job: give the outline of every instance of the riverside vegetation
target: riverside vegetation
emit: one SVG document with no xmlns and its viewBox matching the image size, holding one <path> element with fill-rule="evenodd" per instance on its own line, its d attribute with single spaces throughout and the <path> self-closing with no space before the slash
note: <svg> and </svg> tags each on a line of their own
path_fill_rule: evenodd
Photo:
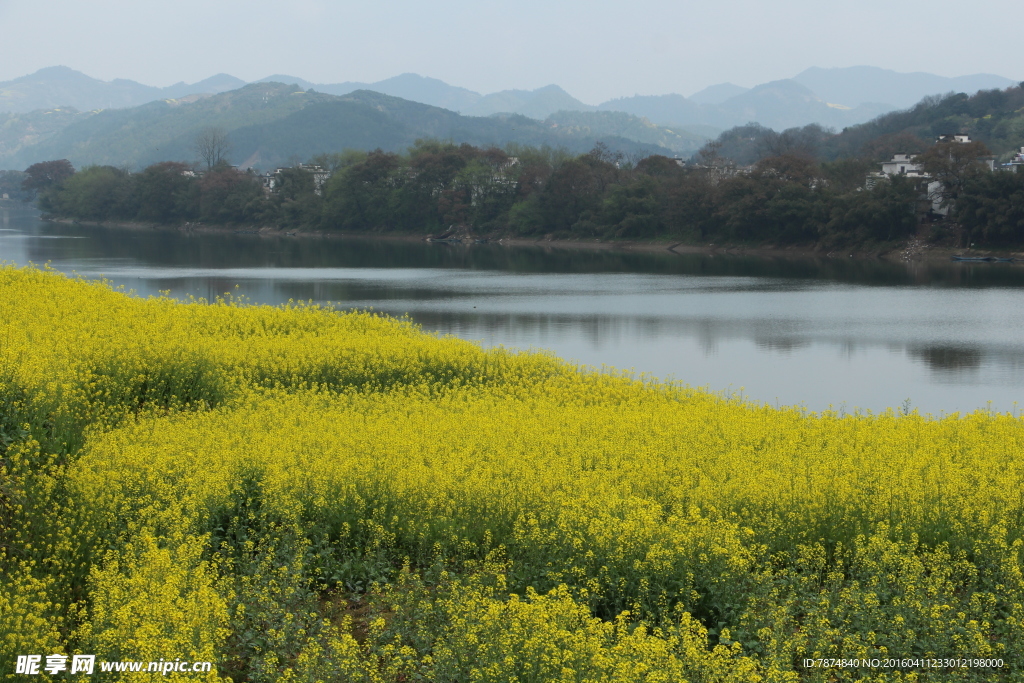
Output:
<svg viewBox="0 0 1024 683">
<path fill-rule="evenodd" d="M 11 679 L 15 654 L 86 653 L 108 660 L 188 659 L 216 662 L 207 681 L 667 682 L 1020 680 L 1024 654 L 1024 424 L 1019 416 L 981 412 L 935 419 L 904 410 L 877 415 L 809 414 L 611 372 L 584 372 L 542 353 L 514 353 L 423 333 L 408 321 L 300 304 L 276 308 L 226 301 L 144 299 L 44 270 L 2 267 L 0 279 L 0 672 Z M 804 658 L 994 658 L 1004 668 L 804 668 Z"/>
<path fill-rule="evenodd" d="M 224 165 L 196 178 L 184 164 L 164 162 L 134 174 L 108 166 L 87 167 L 42 193 L 40 208 L 54 215 L 81 220 L 249 226 L 271 225 L 290 230 L 360 233 L 396 231 L 422 235 L 441 234 L 454 227 L 473 234 L 568 239 L 669 239 L 698 244 L 719 243 L 872 247 L 902 241 L 919 233 L 921 192 L 915 179 L 896 177 L 864 190 L 864 175 L 877 166 L 859 159 L 820 163 L 796 151 L 763 158 L 748 172 L 725 177 L 717 158 L 702 166 L 683 167 L 665 156 L 650 156 L 632 164 L 600 147 L 587 154 L 574 156 L 548 149 L 514 147 L 504 150 L 422 140 L 404 155 L 375 151 L 321 157 L 318 161 L 335 171 L 321 189 L 316 187 L 314 173 L 296 167 L 277 173 L 273 193 L 265 195 L 258 177 Z M 1024 240 L 1024 174 L 981 171 L 965 174 L 950 224 L 935 224 L 930 237 L 955 243 L 964 233 L 980 246 L 1019 246 Z"/>
</svg>

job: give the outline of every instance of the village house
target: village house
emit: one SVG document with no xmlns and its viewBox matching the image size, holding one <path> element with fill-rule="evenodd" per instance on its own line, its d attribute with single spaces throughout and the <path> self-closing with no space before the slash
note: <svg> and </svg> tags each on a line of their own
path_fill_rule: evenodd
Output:
<svg viewBox="0 0 1024 683">
<path fill-rule="evenodd" d="M 277 173 L 282 169 L 278 169 L 273 172 L 269 172 L 257 175 L 262 185 L 263 189 L 266 194 L 270 194 L 273 190 L 276 184 Z"/>
<path fill-rule="evenodd" d="M 881 163 L 881 171 L 868 174 L 865 184 L 866 189 L 872 189 L 877 183 L 897 175 L 912 178 L 918 178 L 928 183 L 923 187 L 922 200 L 926 200 L 930 205 L 931 212 L 938 215 L 946 216 L 949 210 L 949 206 L 943 206 L 942 184 L 938 181 L 930 180 L 930 176 L 924 172 L 920 164 L 916 163 L 915 155 L 904 153 L 893 154 L 893 159 Z M 937 136 L 935 143 L 970 143 L 971 139 L 969 135 L 961 133 L 957 134 L 948 133 Z M 979 157 L 981 162 L 986 164 L 991 172 L 997 169 L 994 156 Z"/>
<path fill-rule="evenodd" d="M 265 193 L 271 194 L 278 183 L 278 176 L 283 172 L 292 168 L 304 171 L 312 174 L 314 183 L 314 191 L 317 196 L 321 195 L 323 186 L 331 176 L 331 172 L 318 165 L 306 165 L 301 163 L 294 167 L 281 167 L 277 168 L 272 172 L 258 175 Z"/>
<path fill-rule="evenodd" d="M 1002 170 L 1013 172 L 1024 172 L 1024 170 L 1020 170 L 1024 167 L 1024 146 L 1022 146 L 1019 153 L 1015 154 L 1011 161 L 1002 165 Z"/>
<path fill-rule="evenodd" d="M 887 176 L 898 175 L 905 175 L 911 177 L 922 177 L 925 175 L 922 170 L 920 165 L 915 163 L 913 155 L 902 153 L 895 154 L 890 161 L 882 162 L 882 168 L 881 173 Z"/>
</svg>

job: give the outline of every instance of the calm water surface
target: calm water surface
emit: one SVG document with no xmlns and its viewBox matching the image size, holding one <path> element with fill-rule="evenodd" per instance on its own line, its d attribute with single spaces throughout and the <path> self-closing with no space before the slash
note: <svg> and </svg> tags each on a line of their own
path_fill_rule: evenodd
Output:
<svg viewBox="0 0 1024 683">
<path fill-rule="evenodd" d="M 425 328 L 496 346 L 550 349 L 562 357 L 590 366 L 615 366 L 780 405 L 877 411 L 906 404 L 935 415 L 984 407 L 1010 412 L 1024 396 L 1024 266 L 1007 264 L 894 264 L 837 259 L 790 260 L 741 257 L 618 253 L 484 245 L 464 246 L 347 239 L 269 238 L 252 235 L 192 235 L 49 224 L 24 209 L 0 209 L 0 261 L 49 263 L 58 270 L 109 279 L 144 296 L 170 289 L 171 295 L 212 298 L 229 291 L 263 304 L 305 299 L 410 316 Z"/>
</svg>

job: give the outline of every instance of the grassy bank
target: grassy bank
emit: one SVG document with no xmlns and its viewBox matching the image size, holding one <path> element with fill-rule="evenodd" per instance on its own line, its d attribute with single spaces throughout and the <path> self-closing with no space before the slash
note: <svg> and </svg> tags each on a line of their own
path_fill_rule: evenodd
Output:
<svg viewBox="0 0 1024 683">
<path fill-rule="evenodd" d="M 1017 680 L 1023 654 L 1024 426 L 1017 417 L 979 413 L 936 420 L 916 415 L 815 415 L 742 403 L 679 386 L 579 371 L 550 356 L 482 350 L 470 343 L 424 334 L 407 322 L 310 306 L 277 308 L 137 298 L 45 271 L 0 268 L 0 608 L 0 670 L 9 675 L 15 654 L 88 653 L 100 660 L 206 659 L 216 664 L 205 681 L 646 681 Z M 807 658 L 885 659 L 1002 659 L 1004 668 L 893 667 L 806 668 Z"/>
</svg>

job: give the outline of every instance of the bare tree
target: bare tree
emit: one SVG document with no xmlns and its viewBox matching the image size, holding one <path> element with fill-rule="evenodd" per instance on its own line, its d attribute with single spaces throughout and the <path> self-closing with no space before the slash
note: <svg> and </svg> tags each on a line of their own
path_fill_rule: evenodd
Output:
<svg viewBox="0 0 1024 683">
<path fill-rule="evenodd" d="M 206 163 L 208 170 L 212 168 L 222 161 L 225 161 L 230 150 L 230 143 L 226 133 L 223 129 L 215 127 L 207 127 L 198 132 L 195 139 L 195 148 L 201 159 Z"/>
<path fill-rule="evenodd" d="M 719 140 L 709 141 L 699 150 L 698 155 L 702 164 L 709 167 L 720 165 L 723 160 L 721 156 L 721 150 L 724 144 Z"/>
</svg>

